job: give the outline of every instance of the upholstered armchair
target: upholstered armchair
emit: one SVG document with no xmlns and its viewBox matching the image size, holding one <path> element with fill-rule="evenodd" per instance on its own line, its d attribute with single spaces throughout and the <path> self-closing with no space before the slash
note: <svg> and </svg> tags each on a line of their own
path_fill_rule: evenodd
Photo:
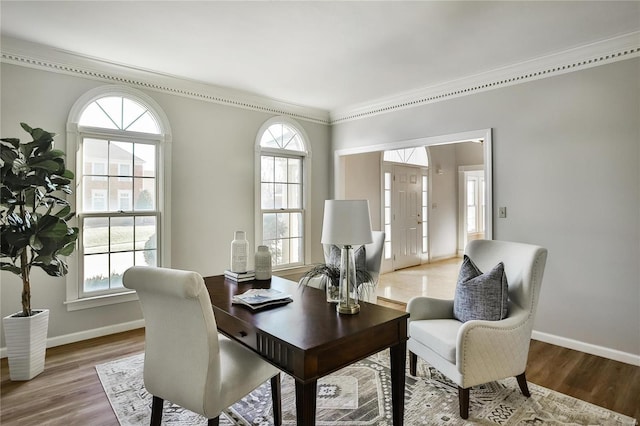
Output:
<svg viewBox="0 0 640 426">
<path fill-rule="evenodd" d="M 376 290 L 381 268 L 382 258 L 384 247 L 385 233 L 381 231 L 372 231 L 372 243 L 365 244 L 365 265 L 366 271 L 371 275 L 371 280 L 362 284 L 359 293 L 360 300 L 375 304 L 377 300 Z M 325 281 L 319 277 L 308 278 L 301 279 L 301 284 L 317 288 L 324 289 Z M 323 251 L 325 262 L 327 264 L 332 262 L 331 248 L 331 244 L 323 244 Z"/>
<path fill-rule="evenodd" d="M 503 261 L 508 284 L 508 313 L 506 318 L 498 321 L 472 320 L 463 323 L 454 318 L 454 301 L 422 297 L 415 297 L 408 302 L 407 309 L 410 315 L 408 327 L 409 337 L 408 343 L 410 374 L 416 375 L 417 357 L 422 358 L 458 385 L 461 418 L 467 419 L 469 414 L 469 391 L 471 387 L 516 375 L 522 394 L 530 397 L 525 374 L 531 334 L 548 250 L 541 247 L 527 244 L 501 241 L 476 240 L 469 243 L 465 252 L 480 270 L 487 271 Z"/>
<path fill-rule="evenodd" d="M 209 418 L 208 425 L 218 425 L 220 413 L 266 381 L 270 379 L 275 425 L 281 425 L 280 381 L 279 370 L 248 349 L 218 333 L 210 299 L 202 277 L 195 272 L 138 266 L 127 269 L 122 280 L 125 287 L 136 290 L 141 304 L 145 322 L 144 386 L 153 395 L 151 425 L 160 425 L 164 399 Z"/>
</svg>

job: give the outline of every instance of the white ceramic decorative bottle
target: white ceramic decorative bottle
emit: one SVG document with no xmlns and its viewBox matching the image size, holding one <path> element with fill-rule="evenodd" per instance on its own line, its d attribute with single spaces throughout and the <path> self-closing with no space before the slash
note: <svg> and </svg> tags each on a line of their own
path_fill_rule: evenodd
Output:
<svg viewBox="0 0 640 426">
<path fill-rule="evenodd" d="M 267 280 L 271 279 L 272 271 L 272 263 L 271 254 L 268 247 L 264 245 L 260 245 L 257 250 L 255 254 L 255 280 Z"/>
<path fill-rule="evenodd" d="M 230 267 L 232 272 L 242 273 L 243 272 L 247 272 L 248 266 L 247 267 L 248 255 L 248 242 L 246 239 L 244 231 L 235 231 L 234 239 L 231 244 L 231 263 Z"/>
</svg>

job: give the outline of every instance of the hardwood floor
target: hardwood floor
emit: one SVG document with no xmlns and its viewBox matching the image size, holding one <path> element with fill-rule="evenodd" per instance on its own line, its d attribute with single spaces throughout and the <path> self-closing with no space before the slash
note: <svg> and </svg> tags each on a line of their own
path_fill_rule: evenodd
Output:
<svg viewBox="0 0 640 426">
<path fill-rule="evenodd" d="M 112 426 L 118 423 L 96 373 L 95 365 L 144 351 L 144 328 L 127 332 L 48 349 L 45 364 L 45 371 L 30 381 L 22 382 L 10 382 L 7 359 L 2 359 L 0 365 L 0 424 L 4 426 L 59 425 L 72 426 Z"/>
<path fill-rule="evenodd" d="M 69 426 L 116 426 L 118 423 L 96 373 L 95 365 L 144 351 L 144 330 L 140 329 L 48 349 L 45 370 L 42 374 L 27 382 L 10 382 L 6 357 L 0 361 L 0 424 L 4 426 L 34 426 L 38 425 Z M 532 340 L 526 376 L 529 381 L 635 418 L 640 421 L 640 368 L 615 361 Z M 405 303 L 380 298 L 378 303 L 404 311 Z"/>
</svg>

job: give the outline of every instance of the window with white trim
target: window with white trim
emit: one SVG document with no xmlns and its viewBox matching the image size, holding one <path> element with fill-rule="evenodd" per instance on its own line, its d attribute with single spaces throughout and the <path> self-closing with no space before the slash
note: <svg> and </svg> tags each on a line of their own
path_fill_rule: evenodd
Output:
<svg viewBox="0 0 640 426">
<path fill-rule="evenodd" d="M 269 247 L 272 255 L 272 263 L 274 268 L 290 267 L 304 264 L 305 244 L 305 201 L 306 169 L 305 159 L 308 153 L 304 135 L 295 124 L 288 121 L 268 121 L 258 136 L 258 148 L 259 157 L 257 174 L 259 182 L 256 199 L 260 208 L 259 217 L 256 222 L 256 240 Z"/>
<path fill-rule="evenodd" d="M 384 172 L 384 186 L 383 190 L 384 194 L 383 201 L 384 214 L 383 215 L 385 236 L 384 249 L 384 259 L 391 259 L 392 255 L 392 241 L 391 237 L 392 207 L 391 203 L 392 193 L 392 172 Z"/>
<path fill-rule="evenodd" d="M 103 297 L 131 293 L 121 285 L 124 271 L 133 265 L 163 266 L 163 238 L 166 200 L 168 196 L 163 185 L 167 178 L 162 158 L 167 154 L 168 135 L 162 130 L 167 128 L 166 119 L 161 120 L 158 111 L 149 104 L 154 102 L 144 95 L 132 89 L 110 91 L 106 88 L 86 101 L 79 100 L 72 111 L 68 128 L 70 148 L 77 150 L 76 178 L 79 185 L 76 194 L 76 212 L 80 233 L 75 274 L 76 289 L 67 288 L 67 304 L 91 299 L 103 301 L 91 306 L 116 302 L 106 302 Z"/>
</svg>

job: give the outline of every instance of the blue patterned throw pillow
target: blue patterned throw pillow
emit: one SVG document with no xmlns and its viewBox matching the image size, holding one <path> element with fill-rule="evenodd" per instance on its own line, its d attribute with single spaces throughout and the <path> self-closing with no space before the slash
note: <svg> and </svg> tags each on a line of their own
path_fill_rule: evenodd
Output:
<svg viewBox="0 0 640 426">
<path fill-rule="evenodd" d="M 508 285 L 503 262 L 498 263 L 490 272 L 482 273 L 468 256 L 465 254 L 459 275 L 454 300 L 454 317 L 462 322 L 473 320 L 485 320 L 496 321 L 506 318 L 508 313 Z"/>
</svg>

